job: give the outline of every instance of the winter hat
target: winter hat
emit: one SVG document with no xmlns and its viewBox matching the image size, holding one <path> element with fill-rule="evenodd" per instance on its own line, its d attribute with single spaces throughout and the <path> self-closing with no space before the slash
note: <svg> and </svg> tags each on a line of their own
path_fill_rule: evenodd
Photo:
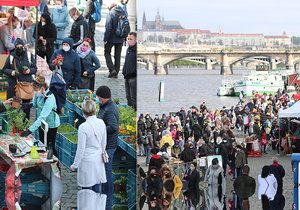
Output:
<svg viewBox="0 0 300 210">
<path fill-rule="evenodd" d="M 15 42 L 15 46 L 19 45 L 23 45 L 24 47 L 25 44 L 23 40 L 19 38 L 17 38 Z"/>
<path fill-rule="evenodd" d="M 97 89 L 96 94 L 96 95 L 102 98 L 109 99 L 107 98 L 111 98 L 111 92 L 109 87 L 105 86 L 101 86 Z"/>
<path fill-rule="evenodd" d="M 67 37 L 68 38 L 64 38 L 62 43 L 66 43 L 69 44 L 69 45 L 72 49 L 74 42 L 75 41 L 71 38 Z"/>
</svg>

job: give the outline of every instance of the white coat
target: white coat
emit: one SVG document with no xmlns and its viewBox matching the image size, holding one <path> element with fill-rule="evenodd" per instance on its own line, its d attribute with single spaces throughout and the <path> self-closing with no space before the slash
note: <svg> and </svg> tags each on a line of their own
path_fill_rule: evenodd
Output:
<svg viewBox="0 0 300 210">
<path fill-rule="evenodd" d="M 107 140 L 106 127 L 102 119 L 98 119 L 95 115 L 87 118 L 85 122 L 79 126 L 78 135 L 78 144 L 75 159 L 73 165 L 76 168 L 78 168 L 77 173 L 77 182 L 79 186 L 84 187 L 90 187 L 96 184 L 107 183 L 105 169 L 105 165 L 102 158 L 102 154 L 106 147 Z"/>
<path fill-rule="evenodd" d="M 266 177 L 267 178 L 262 178 L 260 174 L 258 177 L 258 186 L 259 184 L 258 191 L 258 197 L 260 200 L 262 195 L 266 195 L 270 201 L 274 200 L 275 195 L 276 195 L 278 184 L 276 179 L 274 175 L 272 174 L 271 174 Z"/>
</svg>

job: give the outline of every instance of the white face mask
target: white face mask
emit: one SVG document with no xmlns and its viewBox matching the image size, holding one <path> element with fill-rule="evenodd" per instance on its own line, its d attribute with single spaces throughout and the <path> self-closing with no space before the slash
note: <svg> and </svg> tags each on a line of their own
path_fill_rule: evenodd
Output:
<svg viewBox="0 0 300 210">
<path fill-rule="evenodd" d="M 62 49 L 66 52 L 70 50 L 70 46 L 63 46 Z"/>
<path fill-rule="evenodd" d="M 41 25 L 44 26 L 47 24 L 44 22 L 42 22 Z"/>
</svg>

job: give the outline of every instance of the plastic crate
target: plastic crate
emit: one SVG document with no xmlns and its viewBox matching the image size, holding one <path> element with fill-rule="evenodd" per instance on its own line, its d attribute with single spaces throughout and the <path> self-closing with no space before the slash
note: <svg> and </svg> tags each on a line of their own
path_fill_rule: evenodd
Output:
<svg viewBox="0 0 300 210">
<path fill-rule="evenodd" d="M 22 185 L 21 187 L 22 193 L 37 194 L 48 195 L 50 192 L 50 185 L 49 181 L 47 182 L 42 182 L 26 183 L 22 183 Z"/>
<path fill-rule="evenodd" d="M 136 170 L 134 169 L 130 169 L 129 171 L 128 169 L 127 180 L 127 188 L 128 202 L 128 209 L 132 210 L 135 209 L 136 209 Z"/>
<path fill-rule="evenodd" d="M 10 132 L 10 126 L 8 120 L 2 119 L 2 131 L 5 133 L 9 134 Z"/>
<path fill-rule="evenodd" d="M 68 115 L 64 114 L 60 116 L 60 122 L 61 124 L 66 123 L 70 122 L 69 121 L 69 119 Z"/>
<path fill-rule="evenodd" d="M 77 144 L 72 143 L 74 142 L 69 141 L 67 137 L 66 138 L 65 134 L 70 134 L 74 135 L 78 133 L 76 132 L 71 132 L 73 133 L 69 133 L 61 134 L 62 137 L 61 142 L 61 148 L 69 154 L 71 155 L 75 155 L 76 153 L 77 148 Z"/>
<path fill-rule="evenodd" d="M 129 144 L 123 139 L 129 136 L 119 136 L 118 143 L 119 147 L 120 147 L 125 151 L 131 156 L 135 159 L 137 159 L 136 150 L 137 149 L 135 149 L 133 144 Z"/>
<path fill-rule="evenodd" d="M 68 168 L 73 164 L 75 157 L 75 155 L 71 156 L 73 155 L 68 154 L 68 152 L 62 149 L 58 149 L 57 151 L 58 153 L 58 157 L 61 163 Z"/>
<path fill-rule="evenodd" d="M 26 209 L 26 205 L 30 206 L 32 208 L 38 208 L 38 209 L 47 201 L 50 196 L 50 194 L 46 195 L 41 194 L 37 194 L 23 193 L 22 191 L 20 202 L 19 202 L 22 207 Z"/>
<path fill-rule="evenodd" d="M 74 126 L 74 124 L 76 117 L 76 112 L 73 110 L 67 110 L 69 111 L 65 114 L 68 116 L 68 122 L 72 125 Z"/>
<path fill-rule="evenodd" d="M 75 107 L 74 103 L 71 102 L 67 100 L 65 106 L 64 105 L 65 110 L 73 110 L 74 112 L 74 105 Z"/>
<path fill-rule="evenodd" d="M 128 209 L 127 205 L 114 204 L 112 208 L 112 210 L 127 210 Z"/>
</svg>

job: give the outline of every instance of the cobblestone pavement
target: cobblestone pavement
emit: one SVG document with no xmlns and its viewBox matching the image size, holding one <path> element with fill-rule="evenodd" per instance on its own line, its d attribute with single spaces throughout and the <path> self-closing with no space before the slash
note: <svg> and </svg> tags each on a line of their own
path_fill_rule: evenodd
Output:
<svg viewBox="0 0 300 210">
<path fill-rule="evenodd" d="M 290 155 L 285 156 L 277 155 L 275 151 L 268 147 L 267 152 L 269 154 L 265 154 L 259 158 L 254 158 L 248 157 L 248 164 L 250 168 L 250 174 L 256 181 L 256 192 L 250 199 L 250 209 L 257 210 L 262 209 L 261 202 L 258 198 L 257 189 L 258 191 L 258 182 L 257 184 L 258 175 L 261 174 L 262 167 L 265 165 L 270 165 L 272 162 L 272 157 L 277 156 L 280 164 L 284 167 L 286 174 L 283 180 L 283 194 L 285 198 L 285 209 L 291 209 L 293 202 L 293 175 L 291 163 Z M 227 176 L 226 181 L 226 202 L 228 199 L 232 199 L 233 182 L 230 178 L 232 177 Z M 142 166 L 145 171 L 149 168 L 145 164 L 145 157 L 138 157 L 138 164 Z M 237 141 L 239 141 L 243 138 L 237 138 Z M 143 191 L 140 189 L 137 190 L 141 193 Z M 148 209 L 145 205 L 143 209 Z M 206 186 L 201 184 L 200 184 L 200 186 Z M 228 208 L 228 203 L 226 205 Z M 140 186 L 140 183 L 137 184 Z"/>
</svg>

